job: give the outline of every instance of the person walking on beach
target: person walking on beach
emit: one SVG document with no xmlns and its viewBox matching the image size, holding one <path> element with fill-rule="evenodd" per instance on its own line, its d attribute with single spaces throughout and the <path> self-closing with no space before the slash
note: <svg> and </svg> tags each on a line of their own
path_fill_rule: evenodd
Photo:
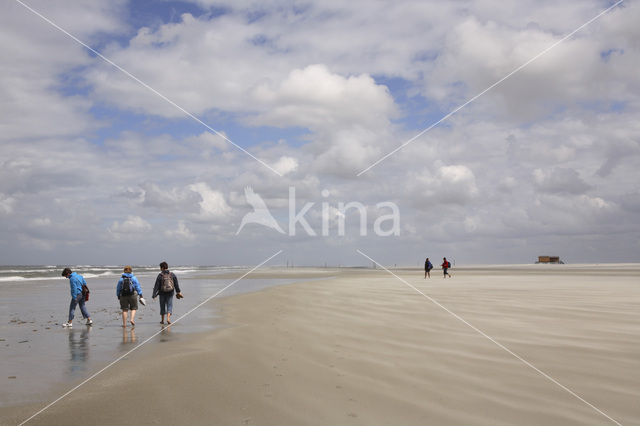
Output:
<svg viewBox="0 0 640 426">
<path fill-rule="evenodd" d="M 71 300 L 69 310 L 68 321 L 62 325 L 65 327 L 72 327 L 72 322 L 74 318 L 76 306 L 79 305 L 82 315 L 86 320 L 86 325 L 92 325 L 93 322 L 85 306 L 85 295 L 83 292 L 83 285 L 86 286 L 86 282 L 84 277 L 74 272 L 69 268 L 64 268 L 61 275 L 64 277 L 69 279 L 70 286 Z"/>
<path fill-rule="evenodd" d="M 448 275 L 451 279 L 451 275 L 448 272 L 448 270 L 451 266 L 451 264 L 444 256 L 442 265 L 443 273 L 443 278 L 446 278 Z"/>
<path fill-rule="evenodd" d="M 167 318 L 167 324 L 171 324 L 171 320 L 174 292 L 179 300 L 182 296 L 180 289 L 178 280 L 174 273 L 169 271 L 168 263 L 163 261 L 159 264 L 161 271 L 157 278 L 154 287 L 152 299 L 155 299 L 159 295 L 161 322 L 159 323 L 164 324 L 165 314 Z"/>
<path fill-rule="evenodd" d="M 137 278 L 132 273 L 132 266 L 124 266 L 123 273 L 117 284 L 116 292 L 122 312 L 122 328 L 126 327 L 128 312 L 130 312 L 130 322 L 132 327 L 135 327 L 135 315 L 138 308 L 138 296 L 141 304 L 145 305 L 141 287 Z"/>
<path fill-rule="evenodd" d="M 430 279 L 430 270 L 433 269 L 433 266 L 428 257 L 427 257 L 425 261 L 425 266 L 424 264 L 425 270 L 425 280 L 427 277 L 427 275 Z"/>
</svg>

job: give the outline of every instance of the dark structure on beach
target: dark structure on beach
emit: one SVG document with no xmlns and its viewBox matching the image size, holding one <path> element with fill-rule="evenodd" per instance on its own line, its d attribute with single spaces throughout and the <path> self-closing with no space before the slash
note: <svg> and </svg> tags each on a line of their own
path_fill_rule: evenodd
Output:
<svg viewBox="0 0 640 426">
<path fill-rule="evenodd" d="M 559 256 L 538 256 L 538 261 L 535 263 L 552 263 L 561 264 L 565 263 L 560 260 Z"/>
</svg>

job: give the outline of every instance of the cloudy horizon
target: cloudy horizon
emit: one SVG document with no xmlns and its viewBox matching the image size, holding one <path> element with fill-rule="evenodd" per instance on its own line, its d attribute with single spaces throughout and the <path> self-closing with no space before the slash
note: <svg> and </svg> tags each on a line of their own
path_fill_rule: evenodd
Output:
<svg viewBox="0 0 640 426">
<path fill-rule="evenodd" d="M 138 79 L 122 72 L 14 0 L 0 5 L 1 103 L 0 204 L 2 264 L 153 264 L 254 265 L 283 250 L 270 264 L 321 265 L 371 265 L 358 249 L 385 265 L 417 266 L 425 259 L 455 258 L 457 265 L 484 263 L 533 263 L 539 255 L 557 255 L 567 263 L 640 262 L 640 136 L 640 79 L 636 76 L 640 58 L 640 5 L 624 1 L 380 163 L 376 162 L 615 3 L 610 1 L 526 1 L 506 3 L 487 0 L 452 2 L 229 1 L 225 0 L 76 2 L 33 0 L 23 2 Z M 246 195 L 248 187 L 263 200 L 281 230 L 256 223 L 240 224 L 253 209 Z M 398 232 L 380 236 L 375 227 L 388 212 L 380 203 L 392 203 L 399 209 Z M 290 220 L 307 205 L 303 218 L 316 233 L 312 236 L 299 220 L 291 233 Z M 340 212 L 340 204 L 359 203 L 366 208 L 366 223 L 355 208 Z M 295 192 L 295 209 L 290 204 L 291 187 Z M 346 232 L 338 232 L 343 218 Z"/>
</svg>

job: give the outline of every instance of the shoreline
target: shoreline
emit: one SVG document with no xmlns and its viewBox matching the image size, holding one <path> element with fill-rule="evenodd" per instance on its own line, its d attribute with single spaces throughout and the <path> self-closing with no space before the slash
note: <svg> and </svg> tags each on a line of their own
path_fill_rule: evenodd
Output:
<svg viewBox="0 0 640 426">
<path fill-rule="evenodd" d="M 31 421 L 33 424 L 79 423 L 88 420 L 97 424 L 117 423 L 274 424 L 606 424 L 609 420 L 385 272 L 379 270 L 338 273 L 334 279 L 297 282 L 246 294 L 219 297 L 218 303 L 224 327 L 191 335 L 143 347 Z M 401 277 L 443 304 L 621 423 L 633 424 L 640 416 L 634 402 L 640 388 L 640 323 L 634 301 L 640 294 L 635 271 L 591 275 L 573 272 L 538 276 L 513 272 L 490 276 L 461 271 L 445 281 L 434 270 L 431 280 L 425 280 L 415 271 L 398 273 Z M 16 425 L 45 405 L 30 404 L 0 409 L 1 417 Z M 135 404 L 135 414 L 109 409 L 127 400 Z"/>
</svg>

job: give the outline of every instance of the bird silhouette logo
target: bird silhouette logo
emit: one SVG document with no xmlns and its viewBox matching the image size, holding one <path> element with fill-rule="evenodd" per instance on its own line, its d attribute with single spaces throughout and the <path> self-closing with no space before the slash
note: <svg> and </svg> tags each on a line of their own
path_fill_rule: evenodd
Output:
<svg viewBox="0 0 640 426">
<path fill-rule="evenodd" d="M 274 229 L 283 234 L 285 233 L 270 212 L 262 198 L 253 191 L 252 187 L 247 186 L 244 190 L 246 201 L 252 206 L 254 211 L 248 213 L 243 217 L 240 225 L 236 233 L 237 236 L 245 225 L 251 223 L 255 223 Z"/>
</svg>

